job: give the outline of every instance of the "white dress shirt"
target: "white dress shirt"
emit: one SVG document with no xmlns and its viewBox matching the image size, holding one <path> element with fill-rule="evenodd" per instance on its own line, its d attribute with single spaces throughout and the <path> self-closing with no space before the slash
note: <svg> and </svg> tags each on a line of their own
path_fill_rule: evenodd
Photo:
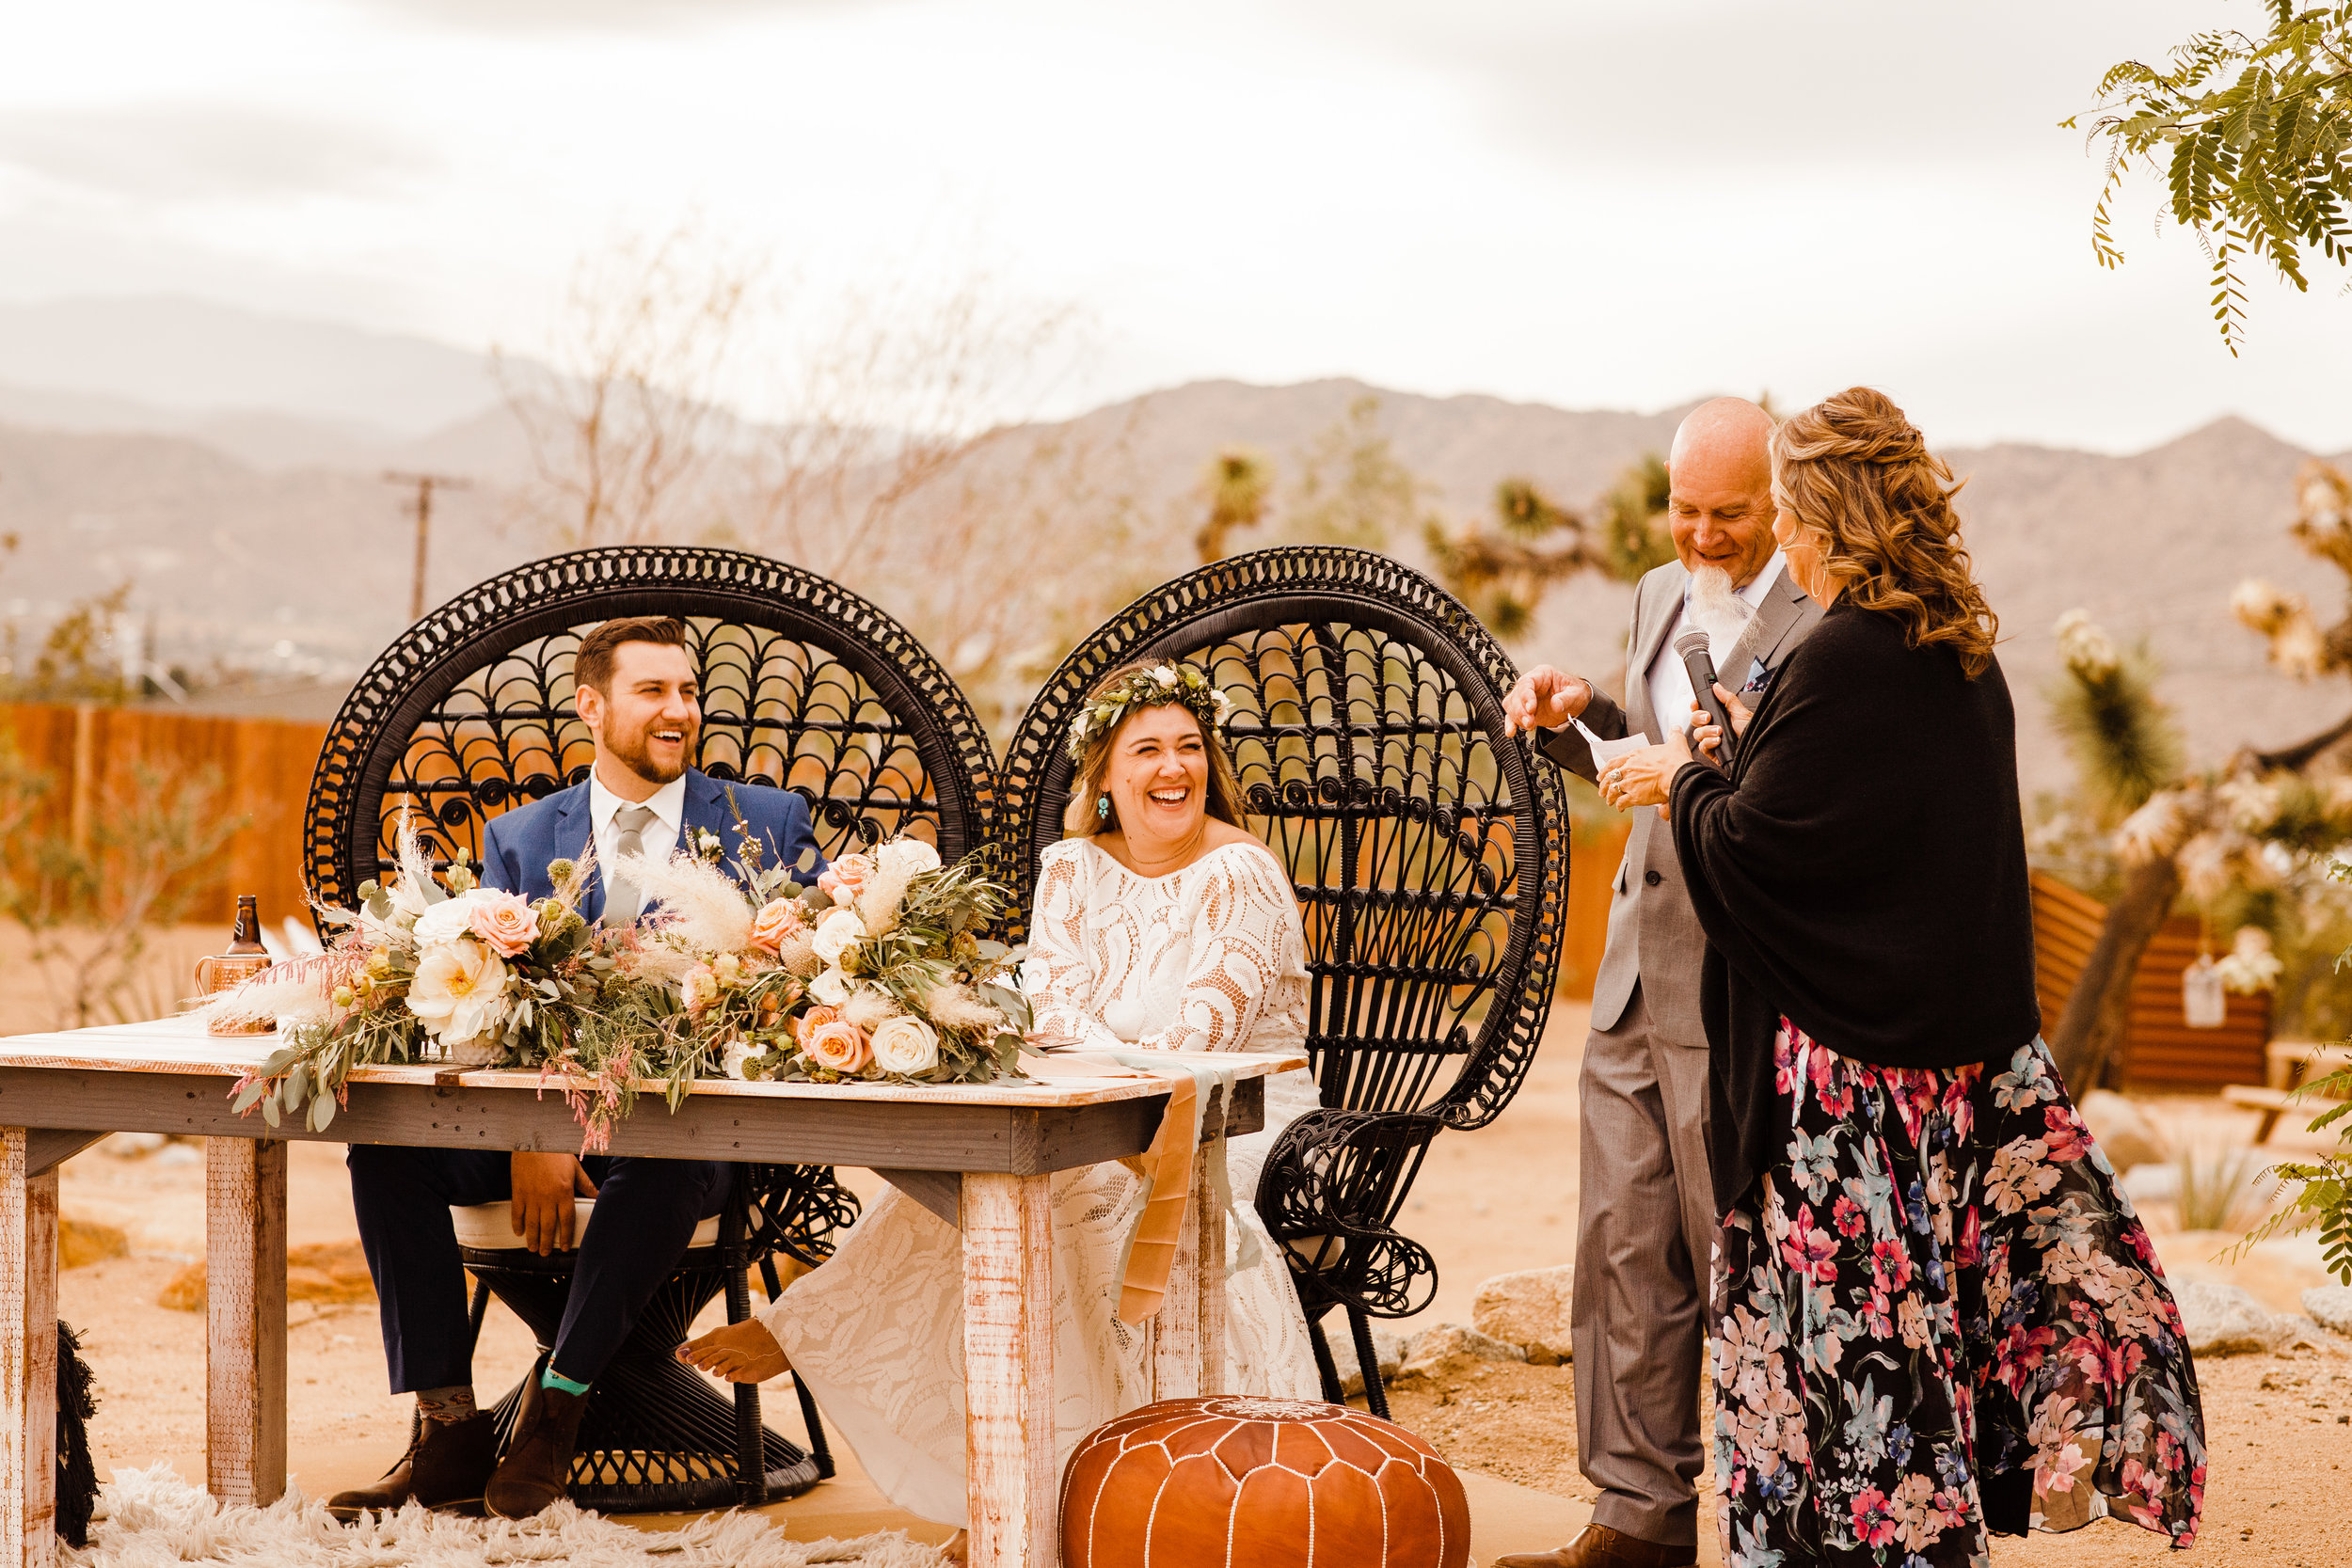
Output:
<svg viewBox="0 0 2352 1568">
<path fill-rule="evenodd" d="M 1686 726 L 1694 698 L 1692 686 L 1681 657 L 1673 646 L 1683 632 L 1697 626 L 1691 610 L 1691 583 L 1686 579 L 1681 611 L 1674 626 L 1661 641 L 1645 675 L 1657 737 Z M 1737 594 L 1752 608 L 1758 607 L 1786 566 L 1783 553 L 1777 547 L 1766 563 Z M 1728 648 L 1709 648 L 1719 665 L 1718 679 L 1730 689 L 1737 690 L 1745 679 L 1745 671 L 1724 671 L 1719 666 L 1730 652 Z"/>
<path fill-rule="evenodd" d="M 590 783 L 590 807 L 596 859 L 609 897 L 612 883 L 619 830 L 614 816 L 621 808 L 635 803 L 650 807 L 655 815 L 641 831 L 642 852 L 649 861 L 665 862 L 675 853 L 680 839 L 686 782 L 683 772 L 642 802 L 630 802 L 611 792 L 592 771 Z"/>
</svg>

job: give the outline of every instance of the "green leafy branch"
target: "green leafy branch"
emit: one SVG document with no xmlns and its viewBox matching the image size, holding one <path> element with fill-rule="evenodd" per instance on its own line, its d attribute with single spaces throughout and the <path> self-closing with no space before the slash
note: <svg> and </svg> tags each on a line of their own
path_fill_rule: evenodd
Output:
<svg viewBox="0 0 2352 1568">
<path fill-rule="evenodd" d="M 2113 234 L 2113 200 L 2124 178 L 2139 167 L 2162 171 L 2169 215 L 2196 234 L 2210 261 L 2212 315 L 2233 356 L 2245 339 L 2245 260 L 2258 257 L 2299 291 L 2308 290 L 2307 259 L 2312 253 L 2339 265 L 2352 263 L 2352 0 L 2297 10 L 2291 0 L 2263 0 L 2272 26 L 2261 39 L 2230 29 L 2199 33 L 2171 52 L 2167 69 L 2130 59 L 2110 67 L 2096 88 L 2103 111 L 2090 125 L 2090 137 L 2108 142 L 2106 178 L 2091 218 L 2093 256 L 2103 267 L 2119 267 L 2125 258 Z M 2060 123 L 2078 129 L 2079 115 Z"/>
</svg>

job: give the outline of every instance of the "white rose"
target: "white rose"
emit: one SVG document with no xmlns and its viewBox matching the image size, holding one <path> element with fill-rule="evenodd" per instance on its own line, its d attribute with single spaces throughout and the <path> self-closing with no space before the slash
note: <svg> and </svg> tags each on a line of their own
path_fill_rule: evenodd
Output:
<svg viewBox="0 0 2352 1568">
<path fill-rule="evenodd" d="M 866 933 L 854 910 L 843 905 L 829 912 L 818 925 L 812 938 L 812 949 L 818 959 L 830 968 L 838 966 L 843 956 L 850 946 L 866 939 Z"/>
<path fill-rule="evenodd" d="M 482 942 L 465 937 L 430 948 L 421 958 L 407 993 L 407 1006 L 433 1036 L 446 1043 L 465 1042 L 492 1032 L 503 1022 L 509 1006 L 506 991 L 509 973 L 503 962 Z"/>
<path fill-rule="evenodd" d="M 852 989 L 851 983 L 847 975 L 837 968 L 828 968 L 809 983 L 808 992 L 812 999 L 824 1006 L 838 1006 L 846 1003 Z"/>
<path fill-rule="evenodd" d="M 937 849 L 926 842 L 910 838 L 899 838 L 884 845 L 877 851 L 877 860 L 882 869 L 910 878 L 938 870 L 942 863 Z"/>
<path fill-rule="evenodd" d="M 450 942 L 468 933 L 473 905 L 483 897 L 484 890 L 477 889 L 465 894 L 451 896 L 430 907 L 417 919 L 414 929 L 420 945 L 428 947 Z"/>
<path fill-rule="evenodd" d="M 1177 684 L 1179 677 L 1177 670 L 1171 665 L 1163 664 L 1154 668 L 1151 673 L 1153 680 L 1164 689 L 1173 689 Z"/>
<path fill-rule="evenodd" d="M 898 1014 L 886 1019 L 872 1031 L 870 1041 L 874 1063 L 885 1072 L 916 1077 L 935 1069 L 939 1059 L 939 1038 L 931 1025 L 911 1015 Z"/>
</svg>

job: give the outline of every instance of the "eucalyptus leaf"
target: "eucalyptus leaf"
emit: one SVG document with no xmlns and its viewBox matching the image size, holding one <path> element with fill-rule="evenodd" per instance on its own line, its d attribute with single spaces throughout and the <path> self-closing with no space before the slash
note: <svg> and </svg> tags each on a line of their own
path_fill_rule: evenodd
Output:
<svg viewBox="0 0 2352 1568">
<path fill-rule="evenodd" d="M 337 1099 L 331 1094 L 320 1094 L 311 1100 L 309 1119 L 311 1132 L 324 1132 L 332 1121 L 338 1107 Z"/>
</svg>

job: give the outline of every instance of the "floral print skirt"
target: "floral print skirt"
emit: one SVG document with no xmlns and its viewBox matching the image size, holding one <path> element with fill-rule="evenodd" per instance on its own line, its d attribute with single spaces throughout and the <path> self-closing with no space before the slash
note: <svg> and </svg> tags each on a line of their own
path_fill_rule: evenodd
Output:
<svg viewBox="0 0 2352 1568">
<path fill-rule="evenodd" d="M 1989 1563 L 1988 1532 L 2073 1528 L 2111 1512 L 2186 1546 L 2199 1527 L 2206 1464 L 2200 1397 L 2177 1311 L 2148 1238 L 2037 1038 L 2003 1063 L 1939 1069 L 1878 1068 L 1832 1053 L 1784 1021 L 1775 1046 L 1779 1104 L 1790 1124 L 1784 1154 L 1724 1220 L 1715 1255 L 1712 1361 L 1719 1528 L 1731 1568 L 1791 1568 L 1815 1563 L 1927 1568 Z"/>
</svg>

